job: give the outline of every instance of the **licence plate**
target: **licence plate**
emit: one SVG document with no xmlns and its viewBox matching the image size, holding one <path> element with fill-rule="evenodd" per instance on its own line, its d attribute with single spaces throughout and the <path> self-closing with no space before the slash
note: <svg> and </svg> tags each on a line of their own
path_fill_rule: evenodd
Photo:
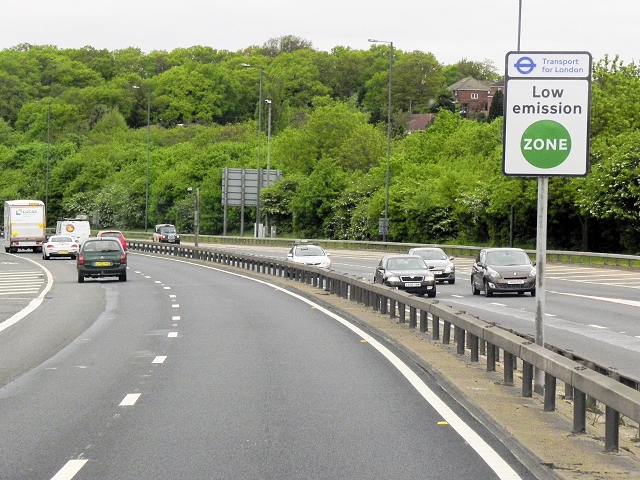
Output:
<svg viewBox="0 0 640 480">
<path fill-rule="evenodd" d="M 57 253 L 61 254 L 68 254 L 68 251 L 62 250 Z"/>
<path fill-rule="evenodd" d="M 433 273 L 436 275 L 440 275 L 444 272 L 441 270 L 432 270 L 432 274 Z"/>
<path fill-rule="evenodd" d="M 408 282 L 404 284 L 406 288 L 407 287 L 420 287 L 421 285 L 421 283 L 417 282 Z"/>
<path fill-rule="evenodd" d="M 96 262 L 95 261 L 94 266 L 101 267 L 111 266 L 111 262 L 106 262 L 102 261 L 104 262 Z"/>
<path fill-rule="evenodd" d="M 524 284 L 524 280 L 508 280 L 508 284 L 513 285 L 519 285 Z"/>
</svg>

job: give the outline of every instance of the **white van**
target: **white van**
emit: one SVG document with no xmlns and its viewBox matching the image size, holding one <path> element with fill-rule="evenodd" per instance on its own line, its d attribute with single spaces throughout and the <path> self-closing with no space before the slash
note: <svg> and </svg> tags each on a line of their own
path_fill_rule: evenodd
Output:
<svg viewBox="0 0 640 480">
<path fill-rule="evenodd" d="M 80 245 L 87 239 L 90 237 L 91 233 L 90 228 L 90 224 L 87 220 L 77 219 L 59 219 L 56 224 L 56 235 L 68 235 L 74 238 L 75 241 Z"/>
</svg>

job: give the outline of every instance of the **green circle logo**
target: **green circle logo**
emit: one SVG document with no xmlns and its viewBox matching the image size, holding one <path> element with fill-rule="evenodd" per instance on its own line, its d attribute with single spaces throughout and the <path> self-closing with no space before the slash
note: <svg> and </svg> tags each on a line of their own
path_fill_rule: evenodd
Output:
<svg viewBox="0 0 640 480">
<path fill-rule="evenodd" d="M 540 168 L 555 168 L 566 160 L 571 150 L 571 138 L 566 128 L 559 123 L 551 120 L 542 120 L 532 124 L 526 129 L 521 138 L 521 151 L 526 160 L 535 167 Z"/>
</svg>

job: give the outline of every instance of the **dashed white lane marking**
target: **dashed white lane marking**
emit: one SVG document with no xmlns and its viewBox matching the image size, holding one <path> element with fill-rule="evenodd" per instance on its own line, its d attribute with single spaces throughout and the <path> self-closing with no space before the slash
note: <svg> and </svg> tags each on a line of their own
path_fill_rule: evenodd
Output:
<svg viewBox="0 0 640 480">
<path fill-rule="evenodd" d="M 168 335 L 169 338 L 176 338 L 178 336 L 178 332 L 169 332 Z"/>
<path fill-rule="evenodd" d="M 119 405 L 120 406 L 131 406 L 135 405 L 135 404 L 140 397 L 141 396 L 140 392 L 135 394 L 127 394 L 124 399 L 123 399 Z"/>
<path fill-rule="evenodd" d="M 170 290 L 172 288 L 167 286 L 166 286 L 162 287 L 166 290 Z"/>
<path fill-rule="evenodd" d="M 604 326 L 597 325 L 595 324 L 590 324 L 592 325 L 588 325 L 591 327 L 601 329 L 608 329 L 608 327 Z"/>
<path fill-rule="evenodd" d="M 172 304 L 172 308 L 179 308 L 179 304 Z"/>
<path fill-rule="evenodd" d="M 150 276 L 146 276 L 145 274 L 145 278 L 150 279 L 151 277 Z"/>
<path fill-rule="evenodd" d="M 182 318 L 179 316 L 172 316 L 172 320 L 174 321 L 178 321 Z"/>
<path fill-rule="evenodd" d="M 152 362 L 152 364 L 159 364 L 164 363 L 165 359 L 166 361 L 167 356 L 156 356 Z"/>
<path fill-rule="evenodd" d="M 85 464 L 89 460 L 85 459 L 79 459 L 75 460 L 70 460 L 64 465 L 62 469 L 58 471 L 54 477 L 50 480 L 69 480 L 73 478 Z"/>
<path fill-rule="evenodd" d="M 160 281 L 156 281 L 153 283 L 159 284 L 163 282 Z"/>
<path fill-rule="evenodd" d="M 172 295 L 174 294 L 170 295 L 169 294 L 169 298 L 175 299 L 176 297 L 176 295 Z"/>
</svg>

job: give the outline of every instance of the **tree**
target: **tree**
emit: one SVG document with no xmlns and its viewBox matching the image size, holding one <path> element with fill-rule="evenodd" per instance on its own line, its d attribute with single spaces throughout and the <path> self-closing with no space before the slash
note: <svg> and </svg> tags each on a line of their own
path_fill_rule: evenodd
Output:
<svg viewBox="0 0 640 480">
<path fill-rule="evenodd" d="M 429 107 L 435 100 L 439 93 L 444 80 L 442 73 L 442 67 L 437 61 L 433 54 L 416 51 L 402 54 L 393 65 L 393 81 L 392 90 L 393 110 L 417 113 L 424 113 L 429 111 Z M 388 96 L 388 84 L 386 90 Z"/>
<path fill-rule="evenodd" d="M 291 53 L 298 50 L 307 49 L 312 50 L 312 42 L 293 35 L 287 35 L 285 36 L 271 38 L 264 43 L 261 49 L 261 54 L 267 56 L 274 57 L 274 58 L 283 53 Z"/>
<path fill-rule="evenodd" d="M 493 97 L 491 105 L 489 109 L 488 116 L 488 121 L 490 122 L 499 117 L 504 116 L 504 96 L 502 90 L 497 90 Z"/>
</svg>

